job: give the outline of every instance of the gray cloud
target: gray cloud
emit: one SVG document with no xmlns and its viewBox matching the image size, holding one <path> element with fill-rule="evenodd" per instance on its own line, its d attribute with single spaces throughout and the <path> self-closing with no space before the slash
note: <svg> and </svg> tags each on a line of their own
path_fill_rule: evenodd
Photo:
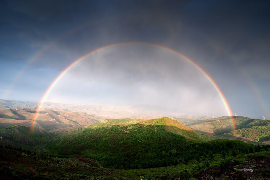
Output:
<svg viewBox="0 0 270 180">
<path fill-rule="evenodd" d="M 158 106 L 171 109 L 175 109 L 181 113 L 188 113 L 192 112 L 196 114 L 203 114 L 220 115 L 226 112 L 221 100 L 216 90 L 203 74 L 196 67 L 180 56 L 159 47 L 151 47 L 147 45 L 125 45 L 108 48 L 93 54 L 83 60 L 72 68 L 67 73 L 59 83 L 49 99 L 54 101 L 68 99 L 77 102 L 83 101 L 89 103 L 121 103 L 134 105 L 138 104 L 150 106 Z M 69 93 L 65 89 L 70 89 Z M 64 96 L 62 92 L 66 92 Z M 94 97 L 98 94 L 98 98 Z"/>
</svg>

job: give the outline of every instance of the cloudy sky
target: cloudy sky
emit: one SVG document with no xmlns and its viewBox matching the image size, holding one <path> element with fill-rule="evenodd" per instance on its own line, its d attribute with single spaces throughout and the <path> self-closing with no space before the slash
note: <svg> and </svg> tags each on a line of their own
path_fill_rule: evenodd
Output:
<svg viewBox="0 0 270 180">
<path fill-rule="evenodd" d="M 112 44 L 116 45 L 104 48 L 89 55 L 75 65 L 58 81 L 49 94 L 45 101 L 69 103 L 107 104 L 114 105 L 138 105 L 144 107 L 156 107 L 173 110 L 179 113 L 210 115 L 219 116 L 228 114 L 218 91 L 202 71 L 198 67 L 202 69 L 215 81 L 227 100 L 233 112 L 245 116 L 261 118 L 265 116 L 270 118 L 270 58 L 270 2 L 265 0 L 135 0 L 25 0 L 1 0 L 0 5 L 0 99 L 33 101 L 38 102 L 50 85 L 61 72 L 77 59 L 94 50 Z M 190 61 L 168 49 L 177 51 L 190 59 Z M 140 42 L 136 43 L 116 44 L 124 42 Z"/>
</svg>

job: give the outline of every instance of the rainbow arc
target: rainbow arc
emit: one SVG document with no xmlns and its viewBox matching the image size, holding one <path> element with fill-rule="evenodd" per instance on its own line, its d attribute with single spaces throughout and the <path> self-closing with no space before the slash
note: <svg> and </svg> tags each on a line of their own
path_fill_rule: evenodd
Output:
<svg viewBox="0 0 270 180">
<path fill-rule="evenodd" d="M 107 49 L 111 47 L 117 46 L 128 45 L 136 45 L 134 44 L 142 45 L 146 45 L 158 47 L 167 50 L 172 53 L 176 54 L 184 59 L 188 62 L 195 66 L 209 81 L 216 90 L 221 98 L 224 105 L 228 114 L 231 118 L 232 128 L 233 126 L 234 131 L 236 130 L 236 126 L 233 114 L 228 102 L 225 97 L 221 90 L 218 86 L 216 82 L 214 80 L 207 72 L 191 59 L 186 56 L 183 54 L 175 50 L 165 46 L 158 44 L 154 43 L 140 42 L 121 42 L 123 43 L 118 43 L 112 44 L 95 49 L 85 54 L 79 58 L 77 59 L 63 70 L 55 79 L 47 89 L 43 95 L 36 109 L 36 111 L 33 117 L 31 125 L 30 132 L 33 132 L 35 125 L 37 119 L 42 106 L 49 94 L 60 79 L 75 65 L 90 55 L 96 52 Z"/>
</svg>

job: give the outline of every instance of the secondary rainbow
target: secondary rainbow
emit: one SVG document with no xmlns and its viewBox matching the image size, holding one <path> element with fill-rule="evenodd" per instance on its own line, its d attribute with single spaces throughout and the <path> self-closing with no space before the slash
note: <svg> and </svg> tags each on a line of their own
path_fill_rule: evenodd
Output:
<svg viewBox="0 0 270 180">
<path fill-rule="evenodd" d="M 178 55 L 186 60 L 190 63 L 194 65 L 199 71 L 203 73 L 203 74 L 211 83 L 218 93 L 221 98 L 224 105 L 228 114 L 231 118 L 232 126 L 235 132 L 236 126 L 234 118 L 230 107 L 225 97 L 220 89 L 216 83 L 213 79 L 208 73 L 192 60 L 183 54 L 175 50 L 165 46 L 158 44 L 154 43 L 140 42 L 121 42 L 123 43 L 118 43 L 112 44 L 95 49 L 87 53 L 76 60 L 62 71 L 47 89 L 43 95 L 37 107 L 34 115 L 32 121 L 31 125 L 30 132 L 33 132 L 35 125 L 35 123 L 37 119 L 42 106 L 47 97 L 53 88 L 57 83 L 65 74 L 65 73 L 75 65 L 90 55 L 96 52 L 106 49 L 110 47 L 125 45 L 136 44 L 146 45 L 158 47 L 165 49 Z"/>
<path fill-rule="evenodd" d="M 72 29 L 68 31 L 60 36 L 53 40 L 49 43 L 34 54 L 26 63 L 22 68 L 15 76 L 12 82 L 8 88 L 7 89 L 3 96 L 3 99 L 8 99 L 8 98 L 12 92 L 13 89 L 16 84 L 29 67 L 29 65 L 33 63 L 39 59 L 51 48 L 62 40 L 73 34 L 78 31 L 85 28 L 85 27 L 93 25 L 91 26 L 93 26 L 97 24 L 98 23 L 109 21 L 111 18 L 108 19 L 98 20 L 92 23 L 87 23 L 80 26 Z"/>
</svg>

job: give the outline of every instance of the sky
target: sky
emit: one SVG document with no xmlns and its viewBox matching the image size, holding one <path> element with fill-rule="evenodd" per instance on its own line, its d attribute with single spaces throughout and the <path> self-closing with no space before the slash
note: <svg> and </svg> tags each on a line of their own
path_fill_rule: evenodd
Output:
<svg viewBox="0 0 270 180">
<path fill-rule="evenodd" d="M 234 114 L 256 118 L 270 118 L 270 58 L 270 2 L 266 0 L 136 0 L 27 0 L 1 0 L 0 5 L 0 99 L 4 99 L 39 102 L 43 95 L 58 76 L 62 72 L 76 60 L 88 53 L 88 55 L 69 69 L 55 84 L 45 100 L 49 102 L 70 103 L 105 104 L 126 106 L 133 105 L 144 107 L 157 107 L 161 109 L 169 109 L 179 113 L 187 114 L 219 116 L 228 115 L 221 93 Z"/>
</svg>

